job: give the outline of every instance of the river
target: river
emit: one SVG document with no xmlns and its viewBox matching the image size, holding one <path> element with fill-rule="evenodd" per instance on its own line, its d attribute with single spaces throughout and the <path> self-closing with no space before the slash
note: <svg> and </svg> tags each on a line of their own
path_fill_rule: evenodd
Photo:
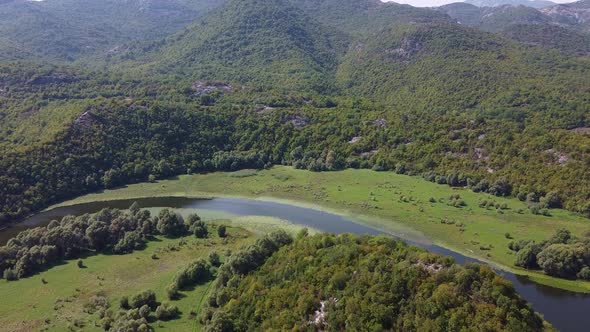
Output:
<svg viewBox="0 0 590 332">
<path fill-rule="evenodd" d="M 96 212 L 105 207 L 127 209 L 135 200 L 143 208 L 162 208 L 162 207 L 218 211 L 240 216 L 266 216 L 278 218 L 297 224 L 336 234 L 341 233 L 368 234 L 372 235 L 383 234 L 399 237 L 395 234 L 385 232 L 356 222 L 353 218 L 313 209 L 275 202 L 255 200 L 222 198 L 216 198 L 208 200 L 177 197 L 162 197 L 87 203 L 57 208 L 37 214 L 15 225 L 0 232 L 0 244 L 4 244 L 9 239 L 24 229 L 47 224 L 52 220 L 61 218 L 66 215 L 77 215 Z M 521 296 L 531 303 L 534 309 L 544 315 L 545 319 L 561 331 L 588 331 L 590 324 L 590 295 L 577 293 L 537 284 L 524 277 L 502 271 L 496 271 L 512 282 Z M 432 252 L 453 257 L 458 264 L 478 261 L 436 245 L 428 245 L 403 239 L 408 243 L 423 247 Z"/>
</svg>

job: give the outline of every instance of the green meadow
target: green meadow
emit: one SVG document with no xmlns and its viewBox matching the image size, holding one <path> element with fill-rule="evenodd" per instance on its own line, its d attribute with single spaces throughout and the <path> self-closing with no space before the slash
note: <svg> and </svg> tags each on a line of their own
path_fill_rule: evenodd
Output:
<svg viewBox="0 0 590 332">
<path fill-rule="evenodd" d="M 272 218 L 237 217 L 237 218 L 208 220 L 209 225 L 227 224 L 228 237 L 224 239 L 218 238 L 215 230 L 210 227 L 210 234 L 208 239 L 198 239 L 192 236 L 175 239 L 159 237 L 148 243 L 146 248 L 126 255 L 96 255 L 83 258 L 85 268 L 79 268 L 76 260 L 68 261 L 30 277 L 11 282 L 0 280 L 0 293 L 4 299 L 0 303 L 0 331 L 9 331 L 13 332 L 38 330 L 53 331 L 82 330 L 87 331 L 104 331 L 98 324 L 100 319 L 96 313 L 88 313 L 86 309 L 92 298 L 98 295 L 106 297 L 112 310 L 118 310 L 120 297 L 131 296 L 148 289 L 155 291 L 159 302 L 168 301 L 165 289 L 171 282 L 176 272 L 197 258 L 207 258 L 210 252 L 217 251 L 221 256 L 254 242 L 260 235 L 281 228 L 296 233 L 300 228 Z M 198 321 L 195 317 L 212 281 L 184 290 L 180 299 L 170 302 L 178 307 L 181 313 L 179 318 L 165 322 L 156 321 L 150 324 L 159 331 L 188 331 L 199 330 Z M 187 210 L 180 213 L 196 212 Z M 205 219 L 210 214 L 204 212 Z"/>
<path fill-rule="evenodd" d="M 488 262 L 502 269 L 525 275 L 538 282 L 573 291 L 590 292 L 590 283 L 553 278 L 540 273 L 525 270 L 513 266 L 514 255 L 506 246 L 513 239 L 532 239 L 541 240 L 549 237 L 556 230 L 564 226 L 580 237 L 590 230 L 590 220 L 564 210 L 552 209 L 549 216 L 535 215 L 529 212 L 525 204 L 515 198 L 497 197 L 464 189 L 435 184 L 419 178 L 387 172 L 377 172 L 369 170 L 347 170 L 336 172 L 312 172 L 285 167 L 275 167 L 269 170 L 247 170 L 231 173 L 220 172 L 200 175 L 185 175 L 152 183 L 143 183 L 83 196 L 59 205 L 66 205 L 94 201 L 159 196 L 177 196 L 198 197 L 227 196 L 289 201 L 294 204 L 318 208 L 333 212 L 349 215 L 361 222 L 421 242 L 431 242 L 453 250 Z M 499 207 L 479 207 L 483 201 L 490 202 Z M 464 202 L 464 207 L 453 203 L 458 200 Z"/>
</svg>

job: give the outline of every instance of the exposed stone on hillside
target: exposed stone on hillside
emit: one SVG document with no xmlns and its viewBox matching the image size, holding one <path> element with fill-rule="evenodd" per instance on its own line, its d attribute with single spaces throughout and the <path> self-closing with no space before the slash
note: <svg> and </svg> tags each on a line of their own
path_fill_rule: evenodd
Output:
<svg viewBox="0 0 590 332">
<path fill-rule="evenodd" d="M 95 119 L 95 115 L 90 112 L 91 111 L 86 111 L 77 118 L 74 122 L 74 126 L 81 127 L 88 127 L 92 125 L 94 123 Z"/>
<path fill-rule="evenodd" d="M 196 95 L 206 95 L 214 92 L 229 93 L 233 91 L 233 87 L 230 84 L 222 82 L 195 81 L 190 88 L 194 91 Z"/>
<path fill-rule="evenodd" d="M 401 41 L 399 48 L 390 49 L 386 50 L 386 53 L 393 55 L 398 58 L 404 60 L 408 60 L 415 54 L 419 52 L 422 48 L 422 44 L 419 39 L 415 36 L 407 36 L 409 37 L 404 37 Z"/>
<path fill-rule="evenodd" d="M 370 124 L 379 128 L 384 129 L 387 127 L 387 122 L 384 118 L 380 118 L 375 120 L 371 122 L 370 123 Z"/>
<path fill-rule="evenodd" d="M 287 117 L 285 122 L 291 123 L 295 128 L 302 128 L 308 125 L 310 121 L 307 117 L 299 115 L 293 115 Z"/>
<path fill-rule="evenodd" d="M 584 135 L 590 135 L 590 127 L 580 127 L 570 130 L 577 134 Z"/>
<path fill-rule="evenodd" d="M 354 144 L 359 142 L 362 138 L 361 136 L 356 136 L 352 138 L 349 142 L 350 144 Z"/>
<path fill-rule="evenodd" d="M 546 164 L 551 165 L 555 165 L 564 166 L 568 162 L 570 158 L 564 153 L 554 149 L 549 149 L 544 152 L 552 157 L 553 161 Z"/>
</svg>

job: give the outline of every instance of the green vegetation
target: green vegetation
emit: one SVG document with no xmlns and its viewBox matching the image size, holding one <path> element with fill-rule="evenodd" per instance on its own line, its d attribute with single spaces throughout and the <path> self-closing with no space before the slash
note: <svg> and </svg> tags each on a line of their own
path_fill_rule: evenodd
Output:
<svg viewBox="0 0 590 332">
<path fill-rule="evenodd" d="M 559 229 L 552 237 L 547 240 L 537 242 L 533 240 L 523 240 L 513 241 L 509 243 L 508 247 L 516 253 L 516 258 L 515 265 L 530 269 L 542 269 L 546 274 L 557 277 L 571 279 L 575 279 L 590 280 L 590 240 L 587 238 L 580 238 L 573 236 L 569 230 L 565 229 Z"/>
<path fill-rule="evenodd" d="M 515 253 L 506 248 L 511 239 L 506 237 L 506 233 L 516 239 L 532 239 L 539 241 L 549 238 L 557 228 L 568 228 L 577 236 L 582 237 L 590 229 L 587 219 L 560 209 L 551 209 L 551 216 L 536 215 L 529 211 L 526 203 L 515 198 L 497 197 L 464 189 L 435 184 L 416 177 L 395 174 L 391 172 L 376 172 L 368 170 L 350 170 L 320 173 L 298 170 L 288 167 L 275 167 L 269 170 L 259 171 L 255 176 L 236 178 L 230 173 L 217 173 L 201 175 L 181 176 L 177 179 L 131 185 L 125 188 L 88 195 L 63 203 L 67 205 L 87 202 L 158 196 L 184 196 L 191 197 L 234 196 L 285 199 L 295 204 L 301 204 L 355 216 L 357 220 L 384 230 L 402 234 L 406 237 L 421 242 L 430 240 L 435 243 L 473 257 L 488 261 L 519 274 L 529 275 L 533 280 L 556 287 L 585 292 L 590 291 L 590 284 L 584 282 L 564 280 L 549 277 L 541 273 L 512 267 L 515 259 Z M 466 206 L 456 207 L 449 203 L 458 194 Z"/>
<path fill-rule="evenodd" d="M 146 316 L 150 326 L 164 331 L 192 330 L 195 326 L 197 314 L 200 310 L 200 304 L 208 292 L 211 282 L 205 279 L 180 288 L 177 298 L 166 304 L 167 288 L 179 274 L 194 262 L 212 257 L 223 262 L 227 254 L 253 242 L 263 234 L 285 228 L 294 234 L 300 229 L 270 218 L 242 218 L 228 220 L 206 220 L 208 226 L 214 228 L 219 224 L 227 225 L 228 237 L 221 239 L 212 234 L 205 238 L 197 238 L 192 235 L 176 238 L 169 238 L 157 235 L 146 242 L 145 247 L 132 253 L 119 255 L 91 253 L 84 256 L 84 268 L 80 269 L 76 260 L 66 260 L 48 269 L 16 281 L 0 280 L 0 293 L 13 300 L 3 301 L 0 307 L 0 330 L 13 331 L 27 331 L 34 330 L 63 331 L 71 328 L 89 331 L 103 331 L 103 322 L 111 324 L 112 329 L 119 324 L 129 324 L 132 317 L 134 321 Z M 148 314 L 142 308 L 146 299 L 154 298 L 157 305 L 153 306 L 151 300 Z M 175 312 L 174 307 L 178 308 L 178 316 L 172 320 L 170 314 Z M 196 211 L 182 211 L 184 218 Z"/>
<path fill-rule="evenodd" d="M 15 220 L 53 204 L 88 192 L 187 173 L 267 167 L 282 164 L 318 171 L 363 168 L 417 175 L 454 186 L 465 186 L 503 196 L 556 194 L 563 208 L 590 216 L 588 154 L 590 120 L 587 109 L 590 64 L 587 57 L 527 46 L 499 35 L 457 25 L 439 11 L 376 2 L 348 1 L 228 0 L 195 2 L 195 12 L 209 13 L 183 29 L 163 21 L 165 38 L 128 44 L 113 56 L 94 51 L 91 66 L 45 64 L 32 60 L 16 62 L 0 61 L 0 153 L 0 222 Z M 177 14 L 191 3 L 178 0 L 161 6 Z M 51 8 L 53 3 L 25 3 L 23 7 Z M 119 13 L 136 12 L 133 0 Z M 144 25 L 133 21 L 125 29 Z M 18 6 L 15 1 L 0 6 Z M 113 10 L 109 1 L 104 10 Z"/>
<path fill-rule="evenodd" d="M 433 255 L 414 247 L 408 247 L 388 237 L 382 236 L 377 237 L 344 235 L 337 236 L 325 234 L 298 239 L 294 244 L 282 247 L 265 261 L 255 261 L 247 268 L 239 264 L 259 256 L 262 242 L 232 255 L 221 268 L 201 317 L 206 324 L 205 331 L 287 330 L 324 329 L 333 331 L 344 330 L 447 330 L 510 331 L 540 331 L 546 328 L 542 319 L 515 292 L 510 284 L 486 267 L 473 264 L 461 267 L 442 257 Z M 277 247 L 269 246 L 268 253 Z"/>
</svg>

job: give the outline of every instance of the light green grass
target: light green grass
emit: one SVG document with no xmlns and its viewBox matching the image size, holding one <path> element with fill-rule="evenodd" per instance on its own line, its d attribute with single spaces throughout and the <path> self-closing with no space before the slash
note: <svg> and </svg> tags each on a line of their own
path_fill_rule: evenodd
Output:
<svg viewBox="0 0 590 332">
<path fill-rule="evenodd" d="M 238 218 L 208 221 L 211 225 L 222 224 L 228 225 L 228 241 L 218 238 L 213 227 L 210 227 L 210 239 L 198 239 L 191 236 L 178 239 L 169 239 L 158 237 L 157 241 L 149 242 L 145 249 L 126 255 L 94 255 L 83 259 L 86 268 L 80 269 L 74 259 L 31 277 L 12 282 L 0 279 L 0 331 L 33 331 L 45 328 L 50 331 L 67 331 L 76 319 L 84 322 L 83 331 L 103 331 L 94 324 L 98 321 L 98 316 L 83 312 L 84 306 L 92 296 L 101 293 L 108 297 L 112 309 L 117 309 L 119 299 L 123 296 L 132 296 L 144 290 L 150 289 L 156 292 L 158 301 L 167 301 L 165 289 L 170 283 L 178 270 L 197 258 L 207 258 L 210 251 L 217 250 L 221 255 L 228 250 L 235 251 L 241 247 L 254 242 L 259 235 L 278 229 L 286 229 L 294 233 L 301 228 L 273 218 L 242 217 Z M 210 282 L 199 286 L 191 290 L 182 292 L 184 296 L 180 299 L 172 302 L 183 313 L 179 319 L 163 322 L 158 322 L 151 324 L 159 331 L 187 331 L 200 330 L 195 318 L 190 316 L 191 311 L 197 312 L 197 307 L 209 290 Z M 159 259 L 152 259 L 152 254 L 156 254 Z M 169 250 L 172 245 L 179 250 Z M 186 241 L 186 245 L 178 245 L 182 241 Z M 185 210 L 187 214 L 195 211 Z M 42 283 L 43 278 L 48 284 Z"/>
<path fill-rule="evenodd" d="M 400 175 L 389 172 L 376 172 L 368 170 L 351 170 L 316 173 L 285 167 L 276 167 L 270 170 L 247 172 L 248 176 L 237 176 L 233 173 L 217 173 L 181 176 L 175 179 L 131 185 L 125 188 L 87 195 L 61 204 L 66 205 L 94 201 L 159 196 L 175 196 L 198 197 L 227 196 L 288 200 L 300 205 L 319 207 L 323 209 L 353 216 L 362 222 L 393 233 L 401 233 L 419 241 L 430 241 L 453 250 L 491 263 L 503 269 L 529 276 L 535 281 L 561 288 L 583 292 L 590 292 L 590 283 L 552 278 L 539 273 L 519 269 L 513 266 L 514 256 L 506 246 L 510 240 L 505 237 L 506 232 L 516 239 L 547 239 L 557 228 L 566 227 L 579 236 L 590 229 L 590 220 L 563 210 L 551 210 L 551 217 L 530 214 L 524 203 L 512 198 L 500 198 L 459 188 L 453 188 L 428 182 L 420 178 Z M 491 200 L 509 206 L 501 215 L 496 209 L 488 209 L 478 207 L 480 200 Z M 445 204 L 451 194 L 459 194 L 468 205 L 459 209 Z M 491 250 L 481 250 L 480 246 L 491 246 Z M 431 197 L 435 199 L 436 203 L 428 202 Z M 457 224 L 465 224 L 464 231 Z M 408 202 L 401 200 L 402 195 Z M 517 213 L 520 208 L 524 213 Z"/>
</svg>

